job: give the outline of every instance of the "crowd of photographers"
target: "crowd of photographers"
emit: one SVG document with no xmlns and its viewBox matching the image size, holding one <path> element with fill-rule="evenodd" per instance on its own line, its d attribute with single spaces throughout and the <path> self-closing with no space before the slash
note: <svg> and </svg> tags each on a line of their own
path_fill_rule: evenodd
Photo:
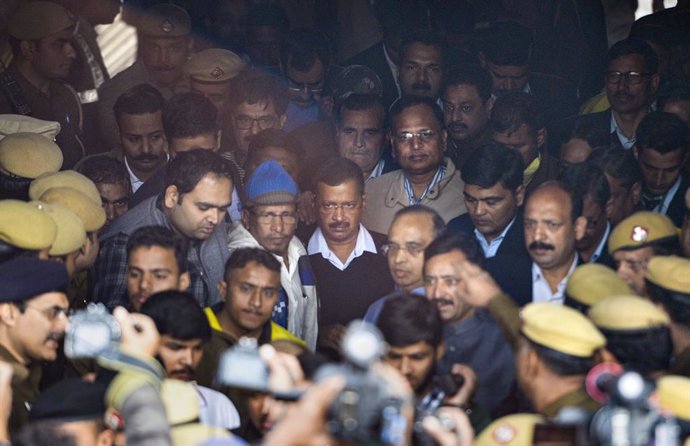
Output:
<svg viewBox="0 0 690 446">
<path fill-rule="evenodd" d="M 620 17 L 612 1 L 355 0 L 307 2 L 220 0 L 154 2 L 147 0 L 12 0 L 0 6 L 0 344 L 0 445 L 314 445 L 357 444 L 412 445 L 690 445 L 690 2 L 684 1 L 626 25 L 625 35 L 612 39 L 612 26 Z M 108 72 L 94 26 L 111 23 L 119 12 L 118 25 L 137 28 L 137 61 L 112 77 Z"/>
</svg>

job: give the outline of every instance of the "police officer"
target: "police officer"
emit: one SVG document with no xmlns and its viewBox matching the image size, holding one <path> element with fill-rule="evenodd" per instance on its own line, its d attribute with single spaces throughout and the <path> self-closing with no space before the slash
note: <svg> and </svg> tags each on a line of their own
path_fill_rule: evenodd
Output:
<svg viewBox="0 0 690 446">
<path fill-rule="evenodd" d="M 656 255 L 673 255 L 679 251 L 678 230 L 667 216 L 659 213 L 643 211 L 634 214 L 620 222 L 611 233 L 608 244 L 608 249 L 616 264 L 617 273 L 631 288 L 634 293 L 642 296 L 646 296 L 645 281 L 645 275 L 649 261 Z"/>
<path fill-rule="evenodd" d="M 131 66 L 103 84 L 99 89 L 98 112 L 101 134 L 108 150 L 119 145 L 119 134 L 113 110 L 113 106 L 120 95 L 132 87 L 144 83 L 150 84 L 159 90 L 165 99 L 170 99 L 175 94 L 189 90 L 189 84 L 183 72 L 183 66 L 188 59 L 192 48 L 193 40 L 191 34 L 191 19 L 185 10 L 177 6 L 169 4 L 157 4 L 137 17 L 136 25 L 139 39 L 139 60 Z"/>
<path fill-rule="evenodd" d="M 22 257 L 0 264 L 0 345 L 0 360 L 13 365 L 15 378 L 12 385 L 12 407 L 9 424 L 10 436 L 15 435 L 28 421 L 30 403 L 38 396 L 41 371 L 41 361 L 52 361 L 56 359 L 60 339 L 64 334 L 67 323 L 68 300 L 65 294 L 69 279 L 65 267 L 58 262 Z"/>
<path fill-rule="evenodd" d="M 615 357 L 615 361 L 627 368 L 648 376 L 654 373 L 665 372 L 668 368 L 672 350 L 668 316 L 660 309 L 647 299 L 631 295 L 609 296 L 592 306 L 588 314 L 590 319 L 607 339 L 607 350 Z"/>
<path fill-rule="evenodd" d="M 595 263 L 587 263 L 577 267 L 569 279 L 565 291 L 565 305 L 580 311 L 586 315 L 590 307 L 605 298 L 611 296 L 629 294 L 631 290 L 626 283 L 616 275 L 614 271 L 606 266 Z"/>
<path fill-rule="evenodd" d="M 60 122 L 61 130 L 56 140 L 64 155 L 63 168 L 71 168 L 84 154 L 84 148 L 81 141 L 82 127 L 82 111 L 79 99 L 72 87 L 62 81 L 68 76 L 76 55 L 72 42 L 77 21 L 76 17 L 63 7 L 51 2 L 36 1 L 24 3 L 10 20 L 7 30 L 9 36 L 14 58 L 8 69 L 0 75 L 0 85 L 2 89 L 0 96 L 0 113 L 29 115 L 41 119 Z"/>
<path fill-rule="evenodd" d="M 22 200 L 28 200 L 28 192 L 31 181 L 42 175 L 59 171 L 63 162 L 63 156 L 59 147 L 45 136 L 38 134 L 21 132 L 9 135 L 0 141 L 0 199 L 11 198 Z"/>
<path fill-rule="evenodd" d="M 660 303 L 671 320 L 670 327 L 673 344 L 674 358 L 670 368 L 672 374 L 690 376 L 690 260 L 672 256 L 660 256 L 652 259 L 649 263 L 645 279 L 650 298 L 655 302 Z"/>
</svg>

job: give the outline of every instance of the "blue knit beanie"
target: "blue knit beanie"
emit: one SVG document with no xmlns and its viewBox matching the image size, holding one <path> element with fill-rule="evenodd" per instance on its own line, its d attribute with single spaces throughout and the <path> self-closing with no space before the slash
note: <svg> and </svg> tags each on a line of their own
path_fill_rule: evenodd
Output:
<svg viewBox="0 0 690 446">
<path fill-rule="evenodd" d="M 295 182 L 281 165 L 277 162 L 273 160 L 267 160 L 260 164 L 252 174 L 249 179 L 245 187 L 246 206 L 261 205 L 280 205 L 284 204 L 295 203 L 299 194 L 298 188 Z"/>
</svg>

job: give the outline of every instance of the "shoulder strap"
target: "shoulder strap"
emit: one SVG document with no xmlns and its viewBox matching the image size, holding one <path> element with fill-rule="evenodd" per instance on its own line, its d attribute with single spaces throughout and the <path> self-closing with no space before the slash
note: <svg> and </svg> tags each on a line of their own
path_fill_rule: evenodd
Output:
<svg viewBox="0 0 690 446">
<path fill-rule="evenodd" d="M 0 85 L 17 113 L 23 115 L 31 115 L 31 108 L 28 103 L 21 88 L 13 75 L 8 70 L 4 69 L 0 74 Z"/>
</svg>

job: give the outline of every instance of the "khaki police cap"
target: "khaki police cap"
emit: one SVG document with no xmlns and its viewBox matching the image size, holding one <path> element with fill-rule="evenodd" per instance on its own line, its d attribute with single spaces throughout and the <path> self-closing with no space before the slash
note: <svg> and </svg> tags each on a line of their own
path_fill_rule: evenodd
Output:
<svg viewBox="0 0 690 446">
<path fill-rule="evenodd" d="M 678 230 L 667 216 L 659 213 L 644 211 L 635 213 L 622 221 L 615 227 L 610 236 L 608 244 L 608 249 L 611 254 L 620 249 L 635 249 L 644 247 L 650 245 L 654 242 L 667 239 L 678 236 Z"/>
<path fill-rule="evenodd" d="M 645 278 L 651 282 L 667 290 L 679 292 L 679 293 L 690 294 L 690 260 L 676 256 L 655 256 L 649 261 Z"/>
<path fill-rule="evenodd" d="M 63 156 L 59 147 L 45 136 L 32 133 L 16 133 L 7 136 L 0 141 L 0 169 L 19 177 L 34 179 L 46 173 L 55 173 L 61 168 L 63 161 Z"/>
<path fill-rule="evenodd" d="M 7 28 L 7 33 L 13 37 L 20 40 L 38 40 L 64 30 L 75 26 L 77 22 L 77 17 L 61 5 L 52 2 L 44 1 L 31 1 L 29 2 L 24 2 L 10 19 Z"/>
<path fill-rule="evenodd" d="M 609 296 L 623 294 L 628 294 L 630 290 L 627 284 L 611 269 L 603 265 L 594 263 L 588 263 L 577 267 L 569 279 L 567 285 L 565 293 L 571 298 L 583 304 L 590 306 Z"/>
<path fill-rule="evenodd" d="M 81 219 L 87 232 L 95 232 L 101 229 L 104 225 L 106 221 L 106 215 L 102 206 L 91 199 L 84 193 L 69 187 L 58 187 L 49 189 L 40 196 L 39 200 L 43 202 L 59 204 L 73 212 Z"/>
<path fill-rule="evenodd" d="M 685 421 L 690 421 L 690 378 L 682 376 L 668 375 L 660 378 L 657 382 L 657 392 L 659 399 L 659 405 L 664 409 L 671 412 L 676 417 Z"/>
<path fill-rule="evenodd" d="M 545 421 L 542 416 L 534 414 L 513 414 L 498 419 L 491 423 L 480 433 L 475 442 L 475 446 L 499 446 L 503 445 L 512 446 L 531 446 L 533 443 L 533 434 L 536 425 Z"/>
<path fill-rule="evenodd" d="M 191 20 L 189 15 L 183 8 L 170 4 L 157 4 L 141 14 L 137 29 L 141 35 L 153 37 L 175 37 L 188 36 L 191 31 Z"/>
<path fill-rule="evenodd" d="M 82 247 L 86 239 L 86 232 L 83 224 L 80 218 L 70 210 L 58 204 L 51 204 L 38 201 L 32 201 L 31 204 L 51 217 L 56 225 L 57 229 L 56 237 L 48 253 L 52 256 L 61 256 L 69 254 L 78 250 Z"/>
<path fill-rule="evenodd" d="M 0 114 L 0 139 L 12 134 L 19 133 L 31 133 L 43 135 L 52 141 L 54 141 L 61 128 L 60 122 L 43 120 L 29 116 L 14 114 Z"/>
<path fill-rule="evenodd" d="M 69 187 L 78 190 L 86 195 L 100 206 L 102 205 L 102 200 L 99 192 L 94 183 L 87 177 L 73 170 L 67 170 L 49 174 L 43 175 L 31 182 L 29 190 L 29 196 L 31 200 L 37 200 L 49 189 L 59 187 Z"/>
<path fill-rule="evenodd" d="M 39 210 L 34 206 L 26 202 L 17 200 L 0 200 L 0 240 L 18 248 L 30 250 L 39 250 L 49 248 L 53 243 L 57 234 L 57 227 L 52 219 L 46 213 Z"/>
<path fill-rule="evenodd" d="M 587 358 L 591 357 L 597 350 L 605 345 L 606 341 L 604 337 L 589 319 L 576 310 L 553 303 L 533 303 L 526 306 L 521 310 L 522 326 L 522 332 L 525 337 L 538 344 L 569 355 Z"/>
<path fill-rule="evenodd" d="M 650 301 L 641 297 L 632 295 L 620 295 L 618 296 L 610 296 L 597 303 L 592 306 L 588 314 L 589 317 L 596 326 L 602 329 L 619 331 L 632 330 L 641 330 L 665 326 L 669 325 L 669 319 L 667 315 L 659 309 Z"/>
<path fill-rule="evenodd" d="M 241 70 L 245 68 L 246 64 L 238 55 L 231 51 L 217 48 L 209 48 L 193 55 L 184 67 L 185 73 L 193 79 L 200 82 L 216 83 L 227 81 L 237 76 Z"/>
</svg>

